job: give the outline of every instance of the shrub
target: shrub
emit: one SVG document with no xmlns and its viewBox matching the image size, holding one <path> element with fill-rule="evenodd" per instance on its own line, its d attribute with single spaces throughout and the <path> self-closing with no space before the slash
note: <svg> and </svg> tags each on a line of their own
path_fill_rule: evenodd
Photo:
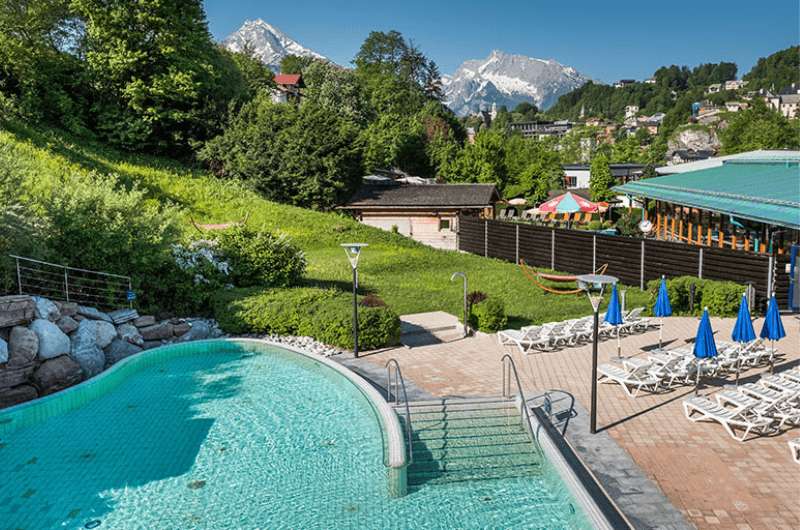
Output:
<svg viewBox="0 0 800 530">
<path fill-rule="evenodd" d="M 367 307 L 385 307 L 386 304 L 381 298 L 374 294 L 371 293 L 364 296 L 361 300 L 360 305 Z"/>
<path fill-rule="evenodd" d="M 744 286 L 733 282 L 709 280 L 690 276 L 682 276 L 667 279 L 667 289 L 674 315 L 701 315 L 704 307 L 708 307 L 710 314 L 717 316 L 731 316 L 736 315 L 741 295 L 746 290 Z M 648 307 L 652 308 L 655 303 L 661 280 L 653 280 L 648 282 L 649 302 Z M 692 299 L 692 285 L 694 285 L 694 295 Z M 693 305 L 693 311 L 689 310 Z"/>
<path fill-rule="evenodd" d="M 507 322 L 504 305 L 498 298 L 487 298 L 486 299 L 474 305 L 471 309 L 471 325 L 481 331 L 491 333 L 503 329 Z"/>
<path fill-rule="evenodd" d="M 250 333 L 296 335 L 308 335 L 324 343 L 348 349 L 353 347 L 352 324 L 352 300 L 348 294 L 340 291 L 298 287 L 290 289 L 234 289 L 218 293 L 214 300 L 214 313 L 224 331 L 235 334 Z M 400 325 L 398 315 L 386 307 L 364 307 L 359 310 L 359 342 L 362 349 L 372 349 L 395 344 L 399 341 Z"/>
<path fill-rule="evenodd" d="M 467 302 L 469 308 L 487 299 L 487 294 L 483 292 L 479 291 L 473 291 L 467 294 Z"/>
<path fill-rule="evenodd" d="M 256 230 L 243 226 L 238 226 L 221 234 L 218 239 L 219 247 L 231 266 L 231 281 L 238 287 L 260 286 L 265 287 L 283 287 L 297 285 L 305 272 L 307 263 L 304 253 L 284 236 L 276 236 L 264 229 Z"/>
</svg>

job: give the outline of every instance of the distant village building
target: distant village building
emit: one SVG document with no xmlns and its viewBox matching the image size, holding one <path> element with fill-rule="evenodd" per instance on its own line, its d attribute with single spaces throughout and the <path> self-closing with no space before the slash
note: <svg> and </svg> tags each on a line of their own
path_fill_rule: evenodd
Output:
<svg viewBox="0 0 800 530">
<path fill-rule="evenodd" d="M 715 155 L 715 151 L 708 150 L 678 149 L 674 151 L 667 161 L 669 165 L 678 165 L 693 162 L 709 159 Z"/>
<path fill-rule="evenodd" d="M 635 105 L 629 105 L 625 107 L 625 119 L 626 121 L 634 119 L 639 111 L 639 106 Z"/>
<path fill-rule="evenodd" d="M 573 128 L 574 123 L 567 120 L 561 120 L 559 121 L 547 121 L 521 122 L 511 123 L 509 126 L 510 131 L 521 133 L 524 138 L 535 138 L 539 139 L 551 136 L 562 137 Z"/>
<path fill-rule="evenodd" d="M 800 91 L 794 85 L 779 95 L 772 95 L 770 94 L 765 97 L 766 102 L 769 107 L 779 112 L 784 116 L 788 118 L 794 118 L 800 116 L 798 109 L 800 105 Z"/>
<path fill-rule="evenodd" d="M 741 80 L 729 80 L 724 83 L 724 89 L 730 91 L 734 90 L 738 90 L 744 87 L 748 82 Z"/>
<path fill-rule="evenodd" d="M 747 109 L 749 105 L 745 102 L 731 101 L 725 103 L 725 107 L 728 112 L 736 112 Z"/>
<path fill-rule="evenodd" d="M 710 94 L 719 93 L 722 89 L 723 85 L 719 83 L 714 83 L 716 84 L 711 84 L 707 87 L 706 92 L 706 94 Z"/>
<path fill-rule="evenodd" d="M 622 88 L 636 83 L 636 80 L 632 79 L 621 79 L 614 84 L 614 88 Z"/>
<path fill-rule="evenodd" d="M 489 219 L 494 218 L 494 206 L 501 199 L 494 184 L 437 184 L 425 179 L 383 172 L 365 178 L 361 187 L 348 202 L 336 209 L 348 212 L 362 223 L 389 231 L 394 231 L 432 247 L 454 250 L 458 249 L 458 216 L 465 215 Z"/>
<path fill-rule="evenodd" d="M 564 172 L 564 189 L 585 197 L 589 197 L 589 191 L 591 172 L 589 164 L 566 164 L 561 166 Z M 645 165 L 629 163 L 621 163 L 619 164 L 609 164 L 609 168 L 612 175 L 616 180 L 618 184 L 623 184 L 639 180 L 644 172 Z M 632 205 L 628 196 L 620 195 L 612 202 L 614 206 L 627 207 Z"/>
<path fill-rule="evenodd" d="M 644 81 L 646 85 L 647 84 L 656 84 L 656 79 L 652 77 L 650 78 L 649 78 Z"/>
<path fill-rule="evenodd" d="M 275 88 L 272 92 L 272 98 L 275 103 L 285 103 L 290 102 L 295 103 L 299 103 L 301 98 L 301 89 L 305 88 L 301 74 L 278 74 L 274 76 Z"/>
</svg>

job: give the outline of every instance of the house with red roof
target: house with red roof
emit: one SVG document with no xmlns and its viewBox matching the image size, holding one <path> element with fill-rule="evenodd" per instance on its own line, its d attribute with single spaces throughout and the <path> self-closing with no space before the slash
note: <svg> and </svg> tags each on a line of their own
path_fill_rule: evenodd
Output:
<svg viewBox="0 0 800 530">
<path fill-rule="evenodd" d="M 288 102 L 299 103 L 301 96 L 301 89 L 305 88 L 301 74 L 285 74 L 281 73 L 274 76 L 275 87 L 272 98 L 277 103 L 286 103 Z"/>
</svg>

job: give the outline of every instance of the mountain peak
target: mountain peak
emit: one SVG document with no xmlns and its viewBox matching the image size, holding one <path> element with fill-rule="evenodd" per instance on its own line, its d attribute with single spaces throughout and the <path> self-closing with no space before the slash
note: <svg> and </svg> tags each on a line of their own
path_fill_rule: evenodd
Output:
<svg viewBox="0 0 800 530">
<path fill-rule="evenodd" d="M 280 68 L 280 63 L 283 58 L 289 55 L 305 56 L 323 59 L 327 59 L 320 54 L 303 46 L 276 27 L 259 18 L 252 20 L 247 19 L 238 30 L 224 39 L 223 46 L 232 51 L 242 51 L 247 44 L 254 50 L 255 56 L 277 73 Z"/>
<path fill-rule="evenodd" d="M 533 102 L 540 108 L 545 109 L 552 105 L 562 95 L 583 85 L 589 79 L 571 67 L 563 65 L 554 60 L 548 60 L 507 53 L 496 48 L 484 59 L 465 60 L 452 76 L 448 76 L 443 84 L 446 105 L 459 115 L 466 115 L 491 107 L 493 103 L 511 108 L 524 101 Z"/>
</svg>

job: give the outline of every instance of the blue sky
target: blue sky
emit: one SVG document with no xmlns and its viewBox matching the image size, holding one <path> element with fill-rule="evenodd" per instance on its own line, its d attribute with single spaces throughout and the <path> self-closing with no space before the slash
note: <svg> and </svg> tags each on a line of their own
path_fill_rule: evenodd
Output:
<svg viewBox="0 0 800 530">
<path fill-rule="evenodd" d="M 746 73 L 758 58 L 800 42 L 800 14 L 797 0 L 774 0 L 764 3 L 734 0 L 611 1 L 526 0 L 444 2 L 433 0 L 370 1 L 300 0 L 273 2 L 250 0 L 205 0 L 210 29 L 215 38 L 221 39 L 239 27 L 245 19 L 261 18 L 277 27 L 302 44 L 343 65 L 348 65 L 369 31 L 397 29 L 418 44 L 426 54 L 438 63 L 443 73 L 451 73 L 466 59 L 486 57 L 492 49 L 555 60 L 574 67 L 592 78 L 607 82 L 622 78 L 647 78 L 658 66 L 730 60 L 738 63 L 740 74 Z"/>
</svg>

